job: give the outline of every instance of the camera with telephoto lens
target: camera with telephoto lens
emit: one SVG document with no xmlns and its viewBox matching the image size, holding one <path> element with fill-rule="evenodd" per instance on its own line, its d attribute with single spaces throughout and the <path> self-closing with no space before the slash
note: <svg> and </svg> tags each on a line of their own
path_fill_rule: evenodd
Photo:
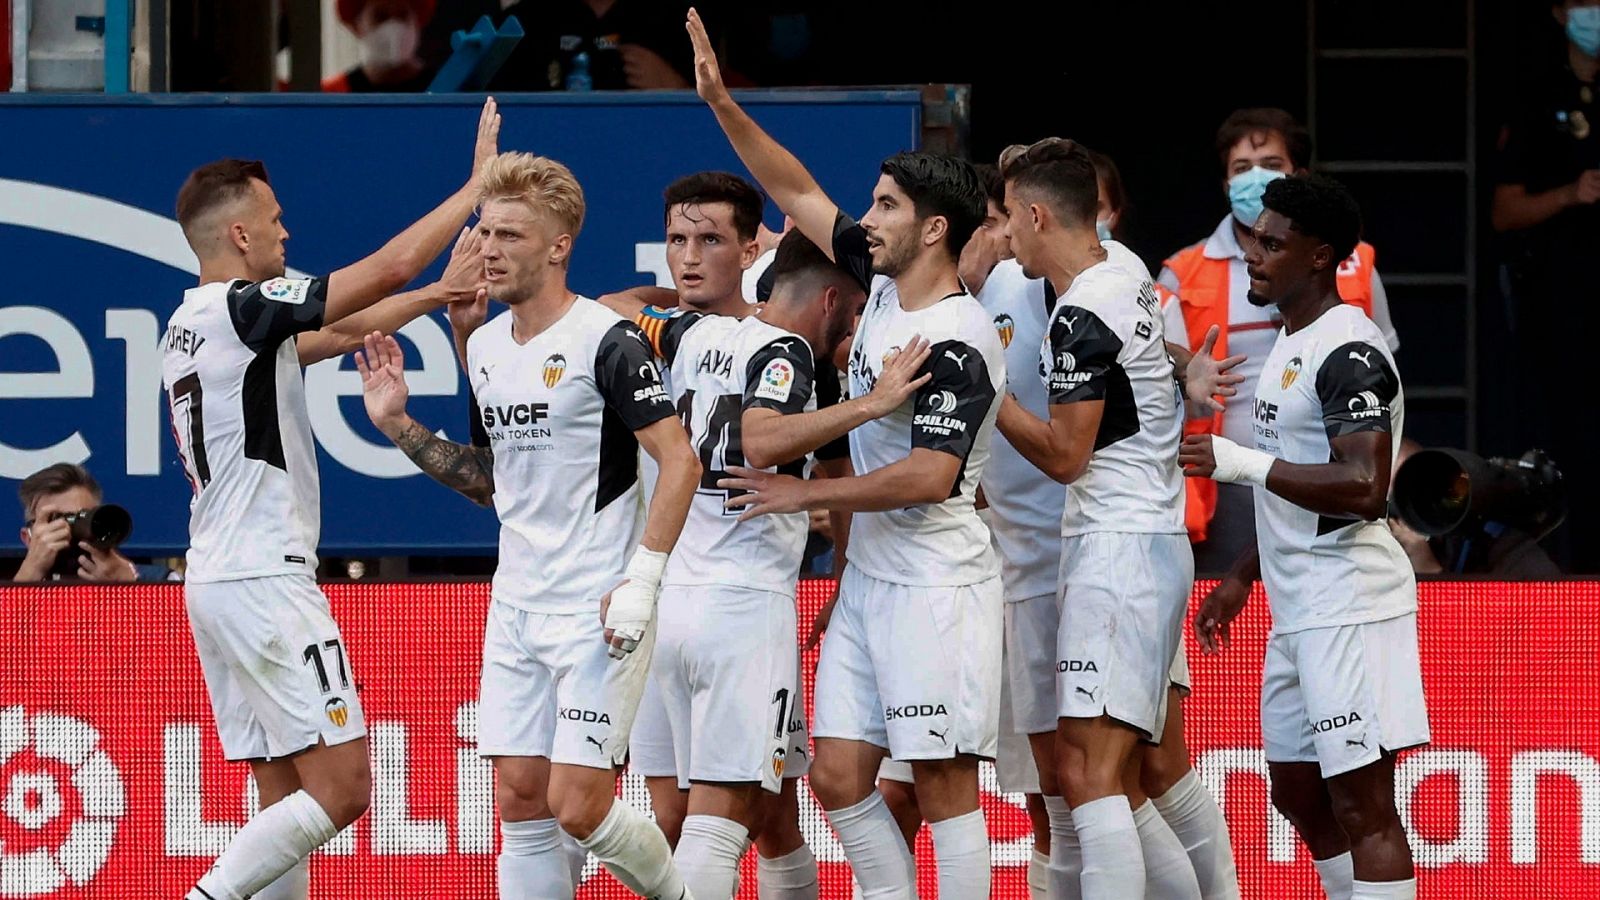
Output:
<svg viewBox="0 0 1600 900">
<path fill-rule="evenodd" d="M 1466 451 L 1455 449 L 1428 449 L 1415 452 L 1394 475 L 1392 510 L 1411 528 L 1427 537 L 1480 535 L 1489 523 L 1523 532 L 1536 542 L 1559 526 L 1567 514 L 1567 498 L 1560 471 L 1544 452 L 1535 448 L 1514 459 L 1495 457 L 1486 459 Z"/>
<path fill-rule="evenodd" d="M 93 508 L 64 515 L 61 519 L 68 523 L 71 533 L 71 544 L 58 553 L 51 573 L 64 578 L 76 578 L 85 551 L 79 546 L 80 542 L 85 542 L 103 550 L 113 549 L 125 541 L 131 532 L 132 522 L 130 513 L 123 507 L 113 504 L 104 504 Z"/>
</svg>

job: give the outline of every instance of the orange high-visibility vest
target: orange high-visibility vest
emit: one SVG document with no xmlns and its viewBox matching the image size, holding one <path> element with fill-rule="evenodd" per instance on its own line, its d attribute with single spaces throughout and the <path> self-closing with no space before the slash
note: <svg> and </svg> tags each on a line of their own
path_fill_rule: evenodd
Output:
<svg viewBox="0 0 1600 900">
<path fill-rule="evenodd" d="M 1207 241 L 1203 240 L 1180 251 L 1165 261 L 1164 265 L 1176 275 L 1179 287 L 1176 293 L 1188 335 L 1190 351 L 1197 351 L 1211 325 L 1219 325 L 1220 333 L 1212 351 L 1218 360 L 1228 356 L 1229 279 L 1231 259 L 1208 258 L 1203 251 Z M 1337 290 L 1344 301 L 1358 306 L 1370 317 L 1372 313 L 1372 276 L 1375 266 L 1375 251 L 1371 245 L 1361 241 L 1349 259 L 1340 264 L 1337 275 Z M 1187 478 L 1185 521 L 1192 542 L 1205 541 L 1209 523 L 1216 509 L 1217 487 L 1213 480 L 1206 478 Z M 1185 434 L 1220 434 L 1222 430 L 1222 413 L 1185 423 Z M 1252 402 L 1242 392 L 1232 402 Z"/>
</svg>

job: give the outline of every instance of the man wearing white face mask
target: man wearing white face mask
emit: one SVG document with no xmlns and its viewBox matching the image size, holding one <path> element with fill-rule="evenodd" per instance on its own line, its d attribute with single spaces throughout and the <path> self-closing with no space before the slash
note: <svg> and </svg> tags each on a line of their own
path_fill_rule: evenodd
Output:
<svg viewBox="0 0 1600 900">
<path fill-rule="evenodd" d="M 1309 133 L 1286 110 L 1252 107 L 1234 111 L 1219 128 L 1216 145 L 1231 210 L 1209 236 L 1166 259 L 1157 283 L 1177 296 L 1163 306 L 1167 340 L 1197 350 L 1213 324 L 1221 329 L 1212 351 L 1219 359 L 1241 353 L 1248 358 L 1232 371 L 1246 378 L 1238 387 L 1238 398 L 1251 397 L 1280 325 L 1275 308 L 1254 306 L 1248 301 L 1244 246 L 1262 209 L 1262 197 L 1268 182 L 1309 170 L 1313 147 Z M 1196 573 L 1224 573 L 1243 549 L 1256 545 L 1251 491 L 1202 479 L 1187 480 L 1186 525 L 1194 545 Z M 1375 267 L 1375 250 L 1363 241 L 1338 270 L 1338 291 L 1344 300 L 1361 308 L 1378 325 L 1391 352 L 1400 346 L 1389 316 L 1387 297 Z M 1254 440 L 1249 402 L 1233 402 L 1222 413 L 1186 423 L 1185 434 L 1219 434 L 1247 445 Z"/>
<path fill-rule="evenodd" d="M 360 43 L 361 65 L 323 80 L 323 92 L 424 92 L 435 74 L 422 62 L 417 53 L 422 30 L 433 15 L 435 0 L 338 0 L 337 11 L 340 19 L 356 36 Z"/>
</svg>

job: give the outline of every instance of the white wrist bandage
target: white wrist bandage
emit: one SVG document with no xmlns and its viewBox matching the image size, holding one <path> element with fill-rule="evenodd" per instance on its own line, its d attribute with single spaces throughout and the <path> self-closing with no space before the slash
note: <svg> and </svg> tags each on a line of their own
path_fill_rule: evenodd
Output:
<svg viewBox="0 0 1600 900">
<path fill-rule="evenodd" d="M 1213 435 L 1211 441 L 1213 455 L 1216 465 L 1213 479 L 1219 482 L 1232 483 L 1241 483 L 1264 486 L 1275 458 L 1270 454 L 1251 448 L 1247 448 L 1218 435 Z"/>
</svg>

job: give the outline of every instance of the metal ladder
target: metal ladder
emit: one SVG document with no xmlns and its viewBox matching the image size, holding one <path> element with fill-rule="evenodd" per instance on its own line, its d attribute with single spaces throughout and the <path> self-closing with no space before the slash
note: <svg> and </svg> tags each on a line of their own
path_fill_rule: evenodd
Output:
<svg viewBox="0 0 1600 900">
<path fill-rule="evenodd" d="M 1347 182 L 1366 206 L 1378 192 L 1361 188 L 1381 183 L 1387 176 L 1409 176 L 1415 181 L 1459 181 L 1460 209 L 1414 209 L 1416 227 L 1460 232 L 1460 266 L 1399 269 L 1384 266 L 1385 248 L 1406 244 L 1405 233 L 1392 233 L 1377 240 L 1378 266 L 1403 345 L 1398 360 L 1410 419 L 1426 416 L 1436 441 L 1444 423 L 1460 416 L 1452 445 L 1476 451 L 1478 428 L 1478 286 L 1474 268 L 1478 237 L 1475 25 L 1474 0 L 1462 0 L 1460 46 L 1387 46 L 1394 32 L 1409 30 L 1404 24 L 1388 28 L 1378 14 L 1356 29 L 1327 28 L 1331 16 L 1361 15 L 1363 8 L 1378 12 L 1379 4 L 1307 1 L 1307 120 L 1320 157 L 1325 144 L 1321 130 L 1326 123 L 1318 86 L 1410 68 L 1419 79 L 1460 77 L 1461 127 L 1459 154 L 1437 154 L 1420 158 L 1383 158 L 1391 143 L 1378 133 L 1364 138 L 1354 158 L 1317 159 L 1315 169 Z M 1397 314 L 1406 304 L 1436 303 L 1442 294 L 1459 300 L 1459 310 L 1437 309 L 1439 317 L 1461 316 L 1463 340 L 1460 376 L 1423 380 L 1407 376 L 1408 361 L 1425 352 L 1439 359 L 1450 347 L 1427 348 L 1429 335 L 1415 326 L 1419 320 L 1413 307 Z M 1418 84 L 1392 81 L 1393 97 L 1402 97 Z M 1420 106 L 1414 123 L 1417 128 L 1429 128 L 1428 106 Z M 1406 318 L 1413 319 L 1411 330 L 1399 325 Z M 1347 31 L 1342 38 L 1329 32 Z M 1392 16 L 1395 6 L 1382 10 Z M 1340 143 L 1351 145 L 1347 135 Z M 1329 69 L 1339 69 L 1342 79 Z"/>
</svg>

